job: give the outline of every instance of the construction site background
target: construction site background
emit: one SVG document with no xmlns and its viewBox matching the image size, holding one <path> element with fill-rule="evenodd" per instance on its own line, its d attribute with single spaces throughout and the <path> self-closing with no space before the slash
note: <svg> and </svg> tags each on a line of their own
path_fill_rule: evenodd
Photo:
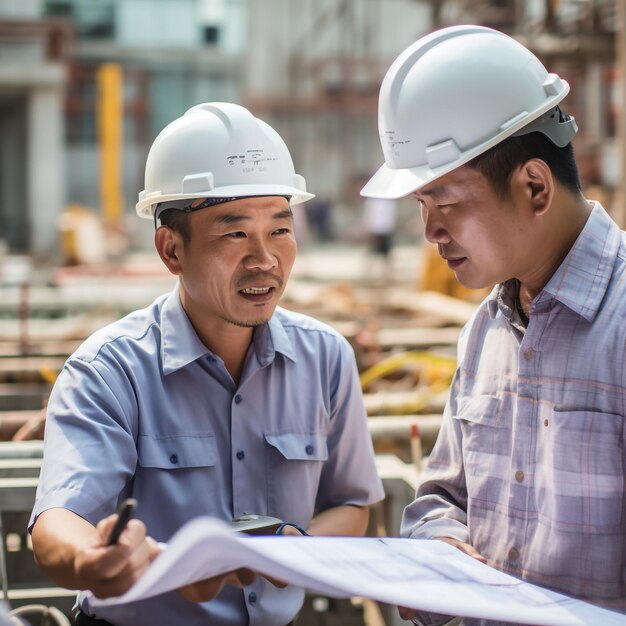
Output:
<svg viewBox="0 0 626 626">
<path fill-rule="evenodd" d="M 316 316 L 340 330 L 354 346 L 379 468 L 388 496 L 375 511 L 369 533 L 397 535 L 402 508 L 412 498 L 422 465 L 435 440 L 455 363 L 455 344 L 460 330 L 487 292 L 463 289 L 432 246 L 426 244 L 415 202 L 409 198 L 396 202 L 388 256 L 374 250 L 359 189 L 383 161 L 377 130 L 377 97 L 383 75 L 397 54 L 422 35 L 445 25 L 473 23 L 494 27 L 516 37 L 573 87 L 563 107 L 578 120 L 580 130 L 574 144 L 587 197 L 600 200 L 622 227 L 626 226 L 624 97 L 626 0 L 121 0 L 0 0 L 0 441 L 0 578 L 13 607 L 39 601 L 69 614 L 72 596 L 50 586 L 35 567 L 24 530 L 38 475 L 47 396 L 66 358 L 88 334 L 110 321 L 146 304 L 175 284 L 152 249 L 153 224 L 134 215 L 147 152 L 159 130 L 190 107 L 204 101 L 238 101 L 280 131 L 316 199 L 294 210 L 300 251 L 282 305 Z M 401 624 L 396 611 L 361 600 L 343 603 L 310 596 L 300 624 Z"/>
</svg>

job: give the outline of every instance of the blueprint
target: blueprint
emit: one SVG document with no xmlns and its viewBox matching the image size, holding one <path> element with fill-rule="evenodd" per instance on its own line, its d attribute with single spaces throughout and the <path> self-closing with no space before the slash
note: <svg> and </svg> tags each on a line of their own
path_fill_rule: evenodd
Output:
<svg viewBox="0 0 626 626">
<path fill-rule="evenodd" d="M 186 524 L 173 538 L 136 584 L 123 596 L 101 600 L 90 596 L 91 607 L 132 602 L 170 591 L 190 583 L 243 567 L 253 569 L 259 573 L 303 587 L 317 593 L 338 597 L 360 596 L 383 602 L 431 612 L 545 626 L 576 626 L 581 625 L 626 626 L 626 615 L 615 613 L 520 580 L 481 563 L 442 541 L 387 538 L 268 536 L 250 537 L 233 532 L 227 525 L 212 518 L 199 518 Z"/>
</svg>

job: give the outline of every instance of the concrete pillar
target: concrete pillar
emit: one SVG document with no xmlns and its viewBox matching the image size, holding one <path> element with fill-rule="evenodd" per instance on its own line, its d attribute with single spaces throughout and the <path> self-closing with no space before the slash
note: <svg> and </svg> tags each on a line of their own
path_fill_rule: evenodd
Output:
<svg viewBox="0 0 626 626">
<path fill-rule="evenodd" d="M 28 162 L 27 199 L 31 237 L 30 248 L 33 255 L 40 258 L 50 258 L 58 248 L 58 219 L 66 203 L 63 92 L 60 87 L 45 86 L 32 88 L 29 93 L 28 111 L 27 162 Z"/>
</svg>

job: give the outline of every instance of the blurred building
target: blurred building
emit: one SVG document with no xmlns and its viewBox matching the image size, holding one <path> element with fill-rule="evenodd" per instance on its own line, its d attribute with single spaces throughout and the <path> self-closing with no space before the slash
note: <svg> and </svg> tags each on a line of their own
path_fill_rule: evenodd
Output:
<svg viewBox="0 0 626 626">
<path fill-rule="evenodd" d="M 440 26 L 474 22 L 501 29 L 524 42 L 552 69 L 566 77 L 573 89 L 565 110 L 575 115 L 582 129 L 575 142 L 585 183 L 609 192 L 620 182 L 620 92 L 616 78 L 616 0 L 289 0 L 0 0 L 0 235 L 13 250 L 28 251 L 42 257 L 53 254 L 58 242 L 55 223 L 67 203 L 78 203 L 105 214 L 108 195 L 120 197 L 121 215 L 132 214 L 137 193 L 142 187 L 146 152 L 158 131 L 192 105 L 206 100 L 239 101 L 276 127 L 288 143 L 297 166 L 330 215 L 339 237 L 348 236 L 361 211 L 360 185 L 383 160 L 377 133 L 377 95 L 383 75 L 396 55 L 418 37 Z M 108 171 L 119 169 L 120 178 L 103 176 L 103 131 L 98 122 L 104 93 L 100 69 L 120 67 L 120 148 L 108 148 Z"/>
<path fill-rule="evenodd" d="M 377 132 L 377 103 L 380 84 L 390 64 L 400 51 L 432 28 L 433 23 L 431 3 L 423 0 L 250 0 L 248 4 L 250 13 L 249 52 L 246 57 L 245 102 L 249 108 L 275 125 L 289 146 L 299 171 L 305 175 L 308 187 L 317 195 L 322 205 L 332 207 L 331 214 L 339 236 L 349 237 L 361 220 L 362 201 L 359 192 L 364 179 L 382 164 L 383 158 Z M 315 199 L 305 208 L 316 211 Z"/>
<path fill-rule="evenodd" d="M 37 0 L 0 1 L 0 237 L 12 250 L 35 250 L 46 254 L 55 247 L 56 218 L 66 201 L 65 166 L 64 106 L 68 56 L 72 33 L 71 26 L 63 22 L 43 18 L 41 3 Z"/>
<path fill-rule="evenodd" d="M 58 246 L 57 220 L 66 203 L 77 203 L 101 212 L 105 193 L 121 195 L 124 212 L 132 212 L 138 191 L 143 187 L 143 169 L 147 151 L 156 134 L 169 122 L 196 103 L 209 100 L 239 100 L 246 27 L 245 0 L 0 0 L 0 235 L 12 250 L 27 251 L 41 257 L 51 256 Z M 117 155 L 121 177 L 119 190 L 102 190 L 102 129 L 99 124 L 103 85 L 99 79 L 99 70 L 105 65 L 121 68 L 121 147 Z"/>
</svg>

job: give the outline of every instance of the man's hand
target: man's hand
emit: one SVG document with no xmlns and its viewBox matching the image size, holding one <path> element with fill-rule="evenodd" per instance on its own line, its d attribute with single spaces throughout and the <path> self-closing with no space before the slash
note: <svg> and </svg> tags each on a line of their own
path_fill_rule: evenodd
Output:
<svg viewBox="0 0 626 626">
<path fill-rule="evenodd" d="M 146 535 L 146 527 L 140 520 L 131 519 L 122 533 L 117 544 L 110 546 L 106 545 L 107 539 L 117 518 L 115 514 L 100 521 L 96 528 L 96 534 L 89 538 L 77 552 L 74 564 L 75 573 L 83 583 L 82 587 L 93 592 L 95 596 L 103 598 L 121 595 L 129 589 L 140 577 L 160 551 L 155 541 Z"/>
<path fill-rule="evenodd" d="M 32 531 L 33 546 L 37 563 L 56 583 L 69 589 L 91 590 L 97 597 L 105 598 L 120 595 L 129 589 L 159 553 L 159 548 L 154 540 L 146 536 L 145 524 L 136 519 L 130 520 L 115 546 L 106 545 L 109 534 L 117 518 L 115 514 L 100 521 L 96 528 L 83 518 L 65 508 L 52 508 L 43 512 L 37 519 Z"/>
<path fill-rule="evenodd" d="M 177 590 L 186 600 L 193 602 L 202 602 L 211 600 L 219 594 L 225 584 L 231 584 L 239 588 L 252 584 L 256 578 L 257 574 L 251 570 L 244 568 L 243 568 L 218 576 L 184 586 Z M 266 576 L 265 578 L 272 584 L 279 588 L 287 587 L 286 583 L 277 580 Z"/>
<path fill-rule="evenodd" d="M 447 537 L 440 537 L 439 540 L 446 542 L 479 561 L 486 564 L 488 560 L 480 554 L 474 547 L 469 544 L 465 543 L 453 538 Z"/>
<path fill-rule="evenodd" d="M 240 588 L 253 583 L 257 575 L 252 571 L 245 568 L 240 569 L 184 586 L 177 590 L 184 598 L 191 602 L 202 602 L 211 600 L 217 596 L 226 584 L 230 584 Z"/>
<path fill-rule="evenodd" d="M 487 559 L 480 554 L 473 546 L 455 539 L 448 537 L 440 537 L 439 540 L 446 542 L 479 561 L 483 563 L 487 563 Z M 398 607 L 398 611 L 401 618 L 405 620 L 411 620 L 417 615 L 417 610 L 404 607 Z"/>
</svg>

